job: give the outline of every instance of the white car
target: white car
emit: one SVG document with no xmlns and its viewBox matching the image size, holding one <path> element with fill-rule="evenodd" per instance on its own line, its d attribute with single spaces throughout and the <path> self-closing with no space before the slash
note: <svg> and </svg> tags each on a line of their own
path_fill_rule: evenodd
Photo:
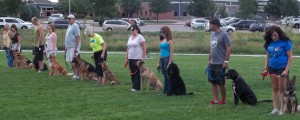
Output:
<svg viewBox="0 0 300 120">
<path fill-rule="evenodd" d="M 202 19 L 193 19 L 191 22 L 191 27 L 195 29 L 205 29 L 206 26 L 209 21 L 210 20 Z"/>
<path fill-rule="evenodd" d="M 233 32 L 236 31 L 236 28 L 232 26 L 229 25 L 229 26 L 221 22 L 221 27 L 219 28 L 223 31 L 229 32 Z M 206 32 L 210 32 L 211 31 L 209 27 L 209 23 L 208 23 L 205 29 Z"/>
<path fill-rule="evenodd" d="M 4 25 L 6 24 L 10 25 L 8 26 L 11 27 L 11 25 L 15 24 L 17 27 L 17 29 L 33 29 L 33 24 L 29 22 L 26 22 L 19 18 L 5 17 L 0 17 L 0 29 L 4 29 Z"/>
<path fill-rule="evenodd" d="M 103 24 L 103 28 L 102 26 L 103 31 L 129 31 L 129 26 L 130 28 L 131 24 L 125 21 L 121 20 L 106 20 Z"/>
<path fill-rule="evenodd" d="M 52 14 L 50 17 L 49 15 L 48 22 L 55 22 L 53 21 L 64 19 L 64 18 L 63 14 Z"/>
</svg>

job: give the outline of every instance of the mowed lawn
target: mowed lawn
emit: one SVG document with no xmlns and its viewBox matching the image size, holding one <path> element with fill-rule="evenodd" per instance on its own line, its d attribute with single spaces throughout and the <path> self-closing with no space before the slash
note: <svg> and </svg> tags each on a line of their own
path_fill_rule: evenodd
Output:
<svg viewBox="0 0 300 120">
<path fill-rule="evenodd" d="M 154 91 L 156 90 L 133 92 L 130 91 L 131 85 L 130 75 L 127 69 L 123 69 L 125 55 L 120 55 L 108 54 L 108 65 L 115 73 L 121 82 L 120 86 L 102 85 L 97 85 L 95 81 L 89 81 L 71 80 L 70 76 L 48 77 L 48 71 L 38 74 L 33 70 L 8 68 L 6 66 L 6 58 L 4 52 L 0 52 L 0 120 L 51 120 L 55 119 L 60 120 L 101 120 L 105 119 L 120 120 L 179 120 L 200 120 L 205 119 L 210 120 L 214 119 L 219 120 L 247 120 L 251 119 L 264 120 L 272 120 L 276 119 L 295 120 L 300 118 L 300 113 L 280 116 L 267 115 L 272 109 L 272 103 L 260 103 L 255 106 L 246 105 L 242 103 L 238 106 L 234 106 L 231 86 L 232 80 L 226 80 L 227 96 L 227 104 L 221 106 L 217 105 L 210 105 L 209 102 L 212 98 L 211 84 L 207 82 L 207 77 L 204 72 L 207 65 L 207 56 L 187 56 L 179 55 L 174 57 L 174 62 L 178 64 L 183 79 L 187 88 L 187 92 L 194 92 L 194 95 L 188 96 L 177 96 L 167 97 L 162 94 L 162 91 Z M 236 57 L 232 56 L 230 60 L 230 68 L 235 68 L 240 73 L 256 94 L 259 100 L 272 99 L 271 90 L 270 79 L 268 78 L 262 82 L 260 73 L 262 73 L 265 57 Z M 160 79 L 163 83 L 162 75 L 156 72 L 157 59 L 157 55 L 152 55 L 153 59 L 146 60 L 145 62 Z M 300 58 L 294 58 L 290 74 L 300 74 L 299 62 Z M 83 58 L 92 63 L 91 54 L 80 54 Z M 65 67 L 63 53 L 58 53 L 58 57 L 61 64 Z M 28 58 L 32 59 L 31 53 L 24 53 Z M 300 84 L 298 79 L 297 88 Z"/>
</svg>

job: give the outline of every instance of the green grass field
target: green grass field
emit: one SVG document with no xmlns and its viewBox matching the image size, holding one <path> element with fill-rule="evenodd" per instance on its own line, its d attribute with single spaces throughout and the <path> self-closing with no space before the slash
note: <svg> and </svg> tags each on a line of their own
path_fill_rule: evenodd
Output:
<svg viewBox="0 0 300 120">
<path fill-rule="evenodd" d="M 167 97 L 162 94 L 162 91 L 156 91 L 152 90 L 148 91 L 130 92 L 131 84 L 128 70 L 123 68 L 123 63 L 126 55 L 118 55 L 108 54 L 108 63 L 112 71 L 114 71 L 121 82 L 119 86 L 102 85 L 97 85 L 95 81 L 75 81 L 70 79 L 70 76 L 64 77 L 48 77 L 48 71 L 38 74 L 33 70 L 6 68 L 6 59 L 3 52 L 0 52 L 0 120 L 51 120 L 55 119 L 60 120 L 101 120 L 105 119 L 120 120 L 164 120 L 168 119 L 173 120 L 199 120 L 205 119 L 210 120 L 214 119 L 219 120 L 251 120 L 255 119 L 262 120 L 275 120 L 279 119 L 290 120 L 298 120 L 300 117 L 300 113 L 280 116 L 274 116 L 266 114 L 272 110 L 272 103 L 261 103 L 255 106 L 246 105 L 242 103 L 238 106 L 234 106 L 231 85 L 231 80 L 226 81 L 227 95 L 227 104 L 222 106 L 216 105 L 211 106 L 208 102 L 212 99 L 211 86 L 207 81 L 207 77 L 204 72 L 207 65 L 207 56 L 174 56 L 174 62 L 177 63 L 181 71 L 181 77 L 183 78 L 187 88 L 187 92 L 194 92 L 193 96 L 177 96 Z M 242 76 L 257 95 L 258 99 L 271 99 L 271 87 L 269 77 L 263 82 L 260 75 L 262 71 L 265 57 L 234 57 L 232 56 L 230 60 L 230 68 L 235 68 Z M 162 76 L 154 71 L 157 63 L 157 56 L 153 55 L 153 59 L 146 60 L 146 63 L 163 82 Z M 300 72 L 299 65 L 300 59 L 295 57 L 291 69 L 291 74 L 296 74 Z M 92 63 L 92 60 L 89 54 L 82 54 L 83 58 Z M 60 63 L 65 66 L 62 52 L 58 56 Z M 31 59 L 32 57 L 28 52 L 24 55 Z M 300 84 L 298 79 L 297 86 Z"/>
</svg>

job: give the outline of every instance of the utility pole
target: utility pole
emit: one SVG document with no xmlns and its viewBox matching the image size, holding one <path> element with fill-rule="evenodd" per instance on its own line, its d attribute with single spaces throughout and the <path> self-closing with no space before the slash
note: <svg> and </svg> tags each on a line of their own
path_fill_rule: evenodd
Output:
<svg viewBox="0 0 300 120">
<path fill-rule="evenodd" d="M 71 13 L 71 4 L 70 0 L 69 1 L 69 16 Z"/>
</svg>

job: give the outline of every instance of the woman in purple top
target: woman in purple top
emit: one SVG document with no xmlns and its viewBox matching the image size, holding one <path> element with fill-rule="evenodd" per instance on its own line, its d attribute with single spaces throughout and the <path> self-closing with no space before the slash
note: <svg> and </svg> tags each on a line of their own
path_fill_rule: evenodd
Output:
<svg viewBox="0 0 300 120">
<path fill-rule="evenodd" d="M 283 113 L 284 99 L 284 94 L 286 83 L 286 77 L 288 74 L 292 61 L 292 43 L 291 41 L 281 29 L 280 27 L 276 26 L 272 26 L 266 30 L 265 35 L 264 37 L 265 41 L 264 47 L 267 53 L 267 56 L 265 61 L 265 65 L 263 73 L 265 73 L 269 72 L 270 75 L 273 92 L 272 91 L 273 97 L 273 108 L 272 112 L 269 113 L 272 114 L 277 114 L 282 115 Z M 279 111 L 278 109 L 278 100 L 280 100 L 281 103 L 281 107 Z"/>
</svg>

